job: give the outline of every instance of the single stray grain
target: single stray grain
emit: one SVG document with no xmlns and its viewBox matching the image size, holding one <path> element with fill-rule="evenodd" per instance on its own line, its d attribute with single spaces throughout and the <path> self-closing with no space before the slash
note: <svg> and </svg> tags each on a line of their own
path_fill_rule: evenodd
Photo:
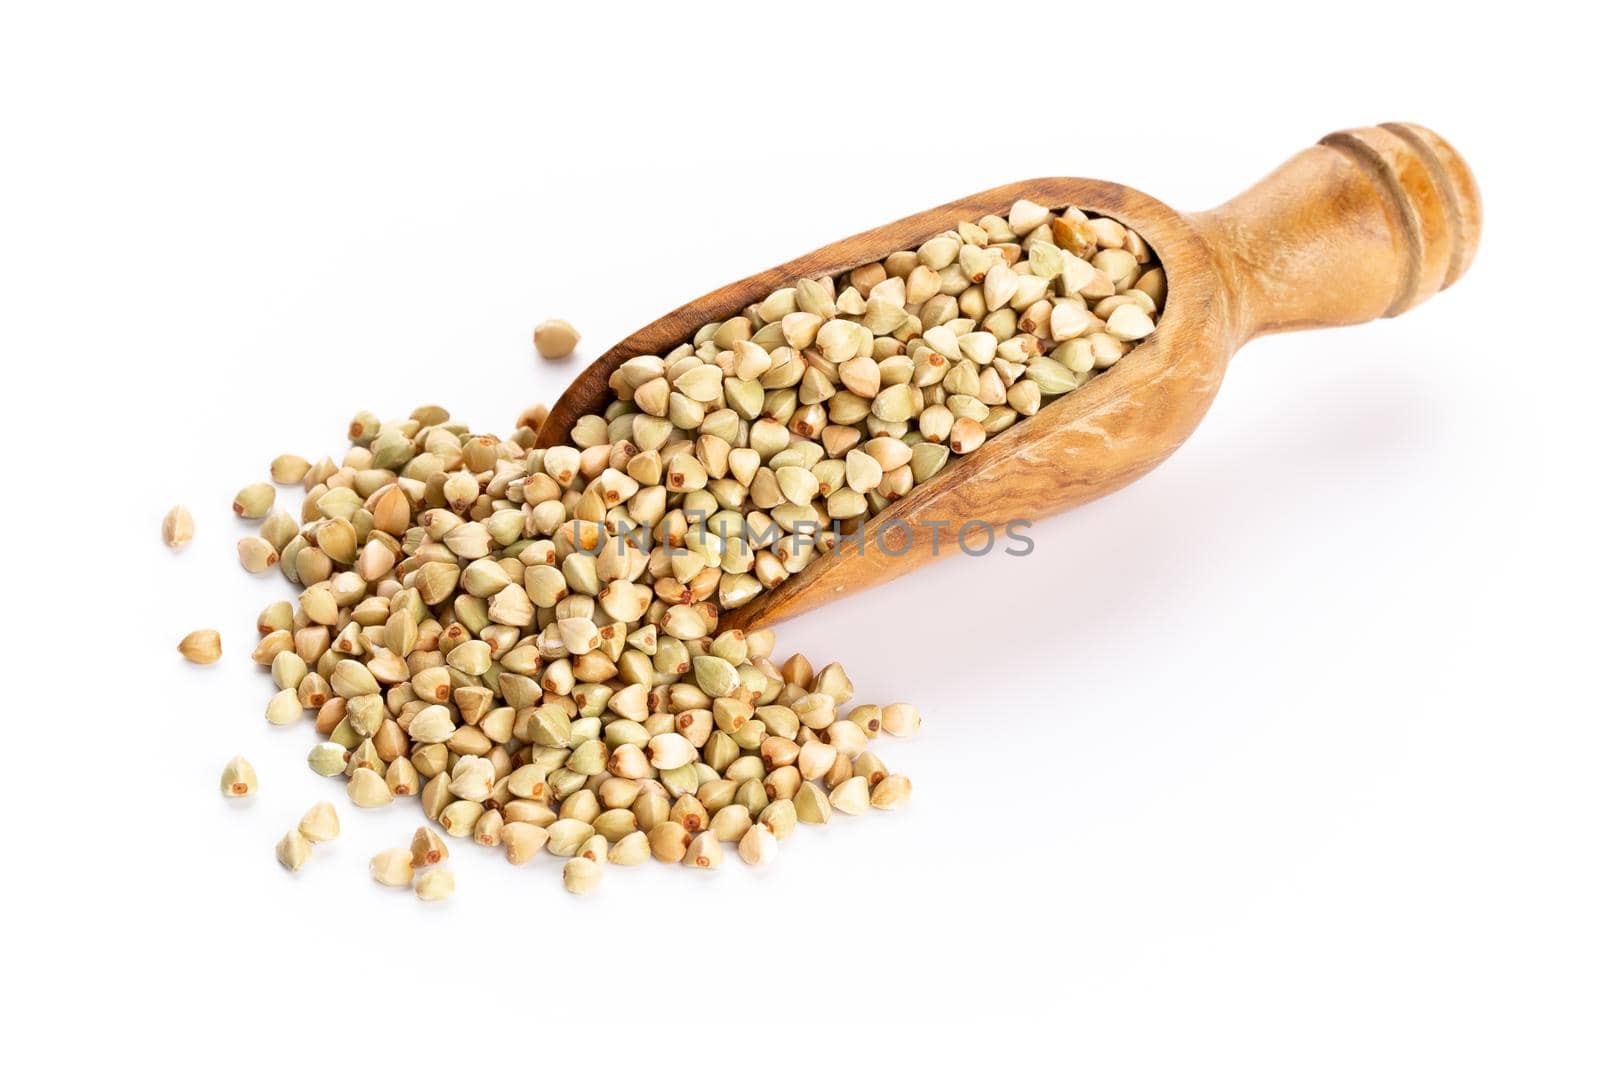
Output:
<svg viewBox="0 0 1600 1067">
<path fill-rule="evenodd" d="M 369 863 L 369 871 L 374 879 L 384 885 L 394 887 L 410 886 L 413 875 L 412 855 L 409 849 L 399 848 L 392 848 L 384 850 L 373 856 Z"/>
<path fill-rule="evenodd" d="M 308 841 L 319 844 L 328 842 L 337 838 L 340 832 L 340 826 L 336 810 L 330 802 L 321 801 L 308 810 L 299 822 L 298 830 Z"/>
<path fill-rule="evenodd" d="M 583 857 L 575 857 L 568 860 L 563 867 L 563 883 L 568 892 L 576 894 L 584 894 L 597 887 L 601 880 L 603 872 L 601 864 Z"/>
<path fill-rule="evenodd" d="M 181 550 L 192 540 L 194 532 L 194 522 L 190 513 L 183 505 L 176 505 L 164 517 L 162 525 L 162 537 L 167 546 L 175 550 Z"/>
<path fill-rule="evenodd" d="M 452 895 L 455 889 L 455 880 L 452 872 L 447 869 L 435 867 L 426 870 L 415 880 L 415 894 L 424 901 L 441 901 Z"/>
<path fill-rule="evenodd" d="M 281 865 L 292 872 L 299 870 L 311 856 L 311 842 L 297 829 L 290 829 L 278 843 L 275 850 L 276 857 Z"/>
<path fill-rule="evenodd" d="M 224 796 L 231 798 L 242 798 L 253 794 L 257 788 L 257 778 L 253 767 L 243 756 L 236 756 L 225 765 L 220 778 L 220 787 Z"/>
<path fill-rule="evenodd" d="M 562 359 L 572 354 L 580 338 L 580 333 L 569 323 L 560 319 L 551 319 L 540 323 L 534 330 L 534 344 L 540 356 L 552 360 Z"/>
<path fill-rule="evenodd" d="M 193 663 L 205 665 L 215 663 L 221 656 L 220 634 L 215 630 L 204 629 L 194 631 L 184 637 L 177 647 L 183 657 Z"/>
</svg>

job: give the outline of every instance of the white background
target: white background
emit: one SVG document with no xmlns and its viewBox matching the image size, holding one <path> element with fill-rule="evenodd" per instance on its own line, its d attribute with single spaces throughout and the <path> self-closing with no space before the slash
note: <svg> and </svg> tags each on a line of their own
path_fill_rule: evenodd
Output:
<svg viewBox="0 0 1600 1067">
<path fill-rule="evenodd" d="M 1403 5 L 650 5 L 204 4 L 9 4 L 0 29 L 0 295 L 7 418 L 4 961 L 7 1060 L 156 1052 L 169 1062 L 644 1060 L 725 1054 L 746 1061 L 983 1053 L 989 1061 L 1121 1064 L 1596 1063 L 1600 951 L 1595 627 L 1594 236 L 1591 70 L 1565 6 L 1524 3 L 1483 16 Z M 528 328 L 549 315 L 577 323 L 587 357 L 700 292 L 851 233 L 1001 182 L 1050 173 L 1119 179 L 1187 210 L 1219 203 L 1330 130 L 1397 119 L 1433 126 L 1476 168 L 1488 219 L 1476 263 L 1459 285 L 1396 321 L 1261 340 L 1240 354 L 1206 422 L 1173 460 L 1124 493 L 1037 527 L 1032 557 L 958 560 L 782 627 L 780 648 L 847 663 L 863 699 L 921 704 L 923 735 L 879 746 L 917 785 L 911 808 L 797 832 L 771 870 L 614 869 L 588 899 L 563 894 L 553 861 L 518 869 L 469 844 L 456 849 L 457 896 L 435 908 L 368 880 L 365 859 L 419 823 L 415 807 L 361 813 L 302 764 L 314 731 L 264 724 L 269 684 L 247 660 L 255 611 L 288 590 L 236 567 L 229 499 L 278 453 L 337 451 L 350 413 L 441 402 L 479 429 L 506 432 L 522 406 L 553 397 L 581 364 L 539 365 Z M 275 866 L 271 845 L 311 802 L 335 798 L 346 832 L 295 878 Z M 259 768 L 261 796 L 243 810 L 218 798 L 217 771 L 236 752 Z M 222 630 L 227 656 L 209 671 L 181 664 L 172 645 L 200 625 Z M 196 514 L 196 542 L 177 557 L 156 536 L 161 513 L 180 500 Z"/>
</svg>

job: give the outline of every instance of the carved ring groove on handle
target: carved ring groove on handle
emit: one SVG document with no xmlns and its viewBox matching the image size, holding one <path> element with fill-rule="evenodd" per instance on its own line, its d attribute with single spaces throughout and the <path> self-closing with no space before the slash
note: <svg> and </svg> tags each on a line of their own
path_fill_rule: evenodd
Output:
<svg viewBox="0 0 1600 1067">
<path fill-rule="evenodd" d="M 1468 250 L 1463 206 L 1455 183 L 1432 143 L 1406 124 L 1390 123 L 1377 127 L 1343 131 L 1326 136 L 1318 143 L 1337 151 L 1363 170 L 1382 196 L 1403 249 L 1403 262 L 1395 292 L 1382 317 L 1393 317 L 1453 283 L 1465 269 Z"/>
</svg>

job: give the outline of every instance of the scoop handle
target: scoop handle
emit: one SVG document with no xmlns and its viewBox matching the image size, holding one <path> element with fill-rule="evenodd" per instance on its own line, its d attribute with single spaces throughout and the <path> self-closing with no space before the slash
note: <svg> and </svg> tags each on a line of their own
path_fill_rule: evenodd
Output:
<svg viewBox="0 0 1600 1067">
<path fill-rule="evenodd" d="M 1472 262 L 1481 229 L 1481 202 L 1473 175 L 1458 153 L 1436 133 L 1415 124 L 1391 123 L 1330 134 L 1221 207 L 1191 217 L 1210 247 L 1232 298 L 1230 316 L 1237 345 L 1261 334 L 1358 323 L 1402 313 L 1455 282 Z"/>
</svg>

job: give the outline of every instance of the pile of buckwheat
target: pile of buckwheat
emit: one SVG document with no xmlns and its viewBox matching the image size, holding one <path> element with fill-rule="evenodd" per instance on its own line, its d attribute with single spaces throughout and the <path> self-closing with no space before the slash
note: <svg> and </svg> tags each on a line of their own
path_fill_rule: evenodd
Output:
<svg viewBox="0 0 1600 1067">
<path fill-rule="evenodd" d="M 871 264 L 778 290 L 732 319 L 707 324 L 672 352 L 630 358 L 609 379 L 614 396 L 603 413 L 579 418 L 565 446 L 532 448 L 546 411 L 531 407 L 507 438 L 475 434 L 432 405 L 393 421 L 358 413 L 342 460 L 281 456 L 270 466 L 273 482 L 306 489 L 298 517 L 275 507 L 275 486 L 257 482 L 237 494 L 234 513 L 262 525 L 237 545 L 241 565 L 256 574 L 275 567 L 304 591 L 261 612 L 253 661 L 269 669 L 277 693 L 265 705 L 268 723 L 288 727 L 312 712 L 320 740 L 307 757 L 316 774 L 341 778 L 354 805 L 373 808 L 413 794 L 444 834 L 499 848 L 518 866 L 544 851 L 564 859 L 563 884 L 580 894 L 598 885 L 604 865 L 660 861 L 714 869 L 728 844 L 749 864 L 766 863 L 797 825 L 906 804 L 912 785 L 867 749 L 874 737 L 916 733 L 921 715 L 910 703 L 852 705 L 854 686 L 839 663 L 816 669 L 800 654 L 776 662 L 773 632 L 719 629 L 719 616 L 797 573 L 838 538 L 994 435 L 1114 364 L 1157 325 L 1166 280 L 1143 240 L 1114 221 L 1019 201 L 1006 218 L 990 215 Z M 372 876 L 437 900 L 454 890 L 444 840 L 425 825 L 410 844 L 373 857 Z M 279 860 L 296 870 L 327 825 L 320 811 L 280 843 Z M 578 333 L 555 319 L 541 326 L 540 353 L 561 356 Z M 223 792 L 240 797 L 256 790 L 255 773 L 241 757 L 224 773 Z M 166 542 L 178 549 L 194 535 L 192 518 L 177 507 L 162 525 Z M 196 631 L 181 650 L 198 663 L 221 655 L 214 631 Z"/>
</svg>

